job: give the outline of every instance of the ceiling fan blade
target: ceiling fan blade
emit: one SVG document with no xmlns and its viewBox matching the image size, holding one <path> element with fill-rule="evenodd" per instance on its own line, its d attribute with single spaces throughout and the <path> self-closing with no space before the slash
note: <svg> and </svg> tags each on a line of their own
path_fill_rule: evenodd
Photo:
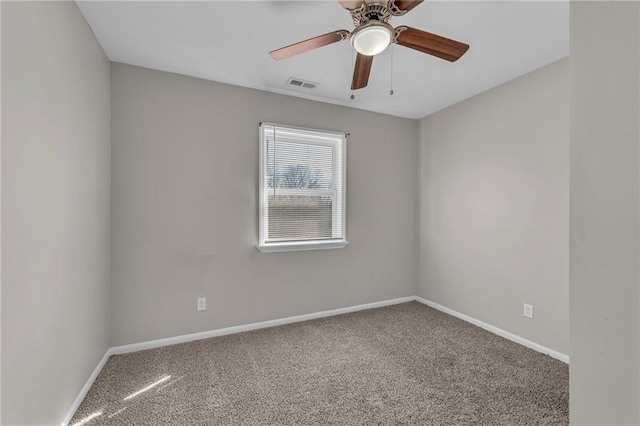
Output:
<svg viewBox="0 0 640 426">
<path fill-rule="evenodd" d="M 364 0 L 338 0 L 342 7 L 346 9 L 351 11 L 352 10 L 358 9 L 364 2 Z"/>
<path fill-rule="evenodd" d="M 346 39 L 350 33 L 346 30 L 340 30 L 329 33 L 296 43 L 273 51 L 269 53 L 273 59 L 280 60 L 296 55 Z"/>
<path fill-rule="evenodd" d="M 367 86 L 374 56 L 369 56 L 358 54 L 356 59 L 351 89 L 355 90 L 363 88 Z"/>
<path fill-rule="evenodd" d="M 396 31 L 403 29 L 405 30 L 400 31 L 396 39 L 398 44 L 453 62 L 459 59 L 468 49 L 469 45 L 417 29 L 409 27 L 397 27 Z"/>
<path fill-rule="evenodd" d="M 405 12 L 407 12 L 411 10 L 423 2 L 425 0 L 394 0 L 396 1 L 392 1 L 393 5 L 399 10 Z"/>
</svg>

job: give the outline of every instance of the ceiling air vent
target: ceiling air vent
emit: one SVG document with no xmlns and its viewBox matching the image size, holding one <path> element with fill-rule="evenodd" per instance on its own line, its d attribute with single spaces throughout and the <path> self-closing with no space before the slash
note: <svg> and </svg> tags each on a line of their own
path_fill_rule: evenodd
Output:
<svg viewBox="0 0 640 426">
<path fill-rule="evenodd" d="M 320 84 L 314 82 L 308 81 L 298 78 L 290 77 L 287 82 L 287 85 L 291 85 L 296 87 L 300 87 L 308 89 L 314 89 Z"/>
</svg>

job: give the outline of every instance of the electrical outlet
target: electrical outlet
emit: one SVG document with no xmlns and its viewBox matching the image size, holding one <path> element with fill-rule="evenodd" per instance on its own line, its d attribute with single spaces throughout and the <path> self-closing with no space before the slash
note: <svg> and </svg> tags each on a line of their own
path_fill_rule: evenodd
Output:
<svg viewBox="0 0 640 426">
<path fill-rule="evenodd" d="M 206 298 L 202 297 L 204 298 L 198 298 L 197 301 L 197 311 L 202 311 L 206 310 Z"/>
<path fill-rule="evenodd" d="M 527 304 L 525 302 L 523 309 L 523 316 L 529 318 L 533 319 L 534 311 L 533 305 Z"/>
</svg>

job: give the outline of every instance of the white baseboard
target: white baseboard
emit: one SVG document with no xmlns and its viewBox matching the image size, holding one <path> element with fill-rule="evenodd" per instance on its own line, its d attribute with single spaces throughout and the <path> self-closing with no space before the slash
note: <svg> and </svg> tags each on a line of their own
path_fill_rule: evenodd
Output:
<svg viewBox="0 0 640 426">
<path fill-rule="evenodd" d="M 110 356 L 118 354 L 122 354 L 198 340 L 288 324 L 359 311 L 409 302 L 416 301 L 468 322 L 500 336 L 569 364 L 569 356 L 556 351 L 496 327 L 428 300 L 415 296 L 409 296 L 394 299 L 301 315 L 218 329 L 144 342 L 113 347 L 108 349 L 74 401 L 63 421 L 62 426 L 67 426 L 79 406 Z"/>
<path fill-rule="evenodd" d="M 119 346 L 111 348 L 112 354 L 121 354 L 133 352 L 181 343 L 221 336 L 254 330 L 332 316 L 353 312 L 408 302 L 416 300 L 414 295 L 400 298 L 365 304 L 313 313 L 254 323 L 212 330 L 150 341 Z"/>
<path fill-rule="evenodd" d="M 62 426 L 67 426 L 83 400 L 109 358 L 112 354 L 111 352 L 111 348 L 109 348 L 101 359 L 89 378 L 84 385 L 70 407 L 62 422 Z"/>
<path fill-rule="evenodd" d="M 463 320 L 514 342 L 547 355 L 563 362 L 569 365 L 570 357 L 567 355 L 559 352 L 499 328 L 441 305 L 432 301 L 419 297 L 415 297 L 414 299 L 419 302 L 438 310 Z"/>
</svg>

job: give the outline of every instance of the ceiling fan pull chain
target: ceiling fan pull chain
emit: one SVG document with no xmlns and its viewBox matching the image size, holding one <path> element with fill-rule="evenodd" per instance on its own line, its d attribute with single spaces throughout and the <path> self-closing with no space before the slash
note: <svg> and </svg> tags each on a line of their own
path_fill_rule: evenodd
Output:
<svg viewBox="0 0 640 426">
<path fill-rule="evenodd" d="M 353 70 L 355 66 L 354 61 L 354 55 L 353 51 L 350 50 L 350 55 L 352 60 L 352 64 L 351 69 Z M 355 99 L 355 95 L 354 94 L 353 88 L 351 88 L 351 92 L 350 99 L 353 100 Z"/>
<path fill-rule="evenodd" d="M 394 51 L 394 47 L 395 46 L 391 45 L 391 58 L 390 65 L 391 63 L 390 78 L 390 95 L 392 95 L 394 94 L 393 85 L 393 67 Z"/>
</svg>

